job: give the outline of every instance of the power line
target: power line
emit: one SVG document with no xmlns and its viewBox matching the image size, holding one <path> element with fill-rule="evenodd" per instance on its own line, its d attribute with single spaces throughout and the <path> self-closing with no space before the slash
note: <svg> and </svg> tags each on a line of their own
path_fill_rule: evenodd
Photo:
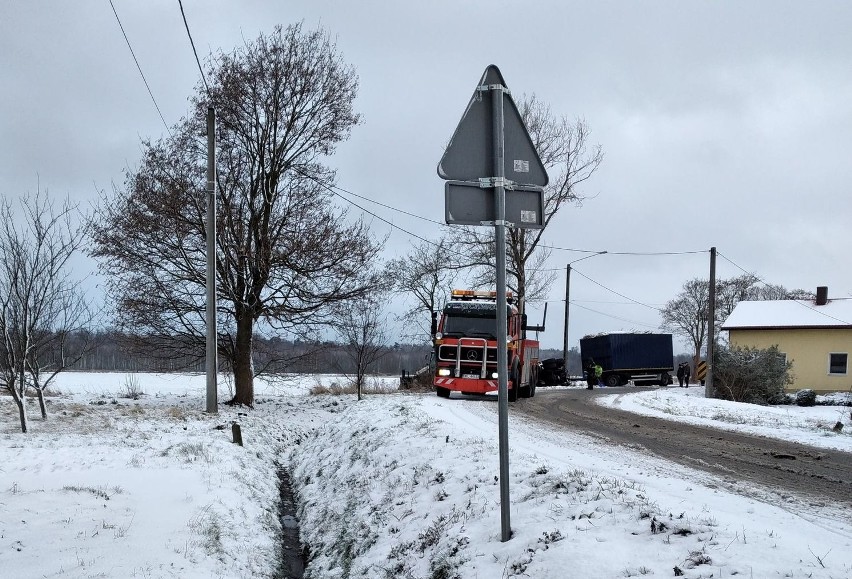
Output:
<svg viewBox="0 0 852 579">
<path fill-rule="evenodd" d="M 144 83 L 157 112 L 167 131 L 170 133 L 169 127 L 165 120 L 161 111 L 152 92 L 148 82 L 143 72 L 126 33 L 124 29 L 112 0 L 109 0 L 111 6 L 114 14 L 125 40 Z"/>
<path fill-rule="evenodd" d="M 610 292 L 623 298 L 635 303 L 649 308 L 658 311 L 662 311 L 661 309 L 639 301 L 633 299 L 610 288 L 596 281 L 577 270 L 573 269 L 574 272 L 585 278 L 593 283 Z"/>
<path fill-rule="evenodd" d="M 607 255 L 647 256 L 687 255 L 692 254 L 708 253 L 710 250 L 694 250 L 690 251 L 651 252 L 606 251 Z M 600 250 L 593 250 L 570 248 L 565 248 L 556 246 L 541 244 L 540 247 L 554 250 L 575 252 L 590 253 L 600 253 Z"/>
<path fill-rule="evenodd" d="M 575 306 L 597 314 L 601 315 L 622 321 L 633 324 L 655 329 L 659 329 L 659 327 L 644 323 L 619 317 L 592 309 L 575 302 L 572 300 L 570 303 Z"/>
<path fill-rule="evenodd" d="M 808 305 L 801 300 L 791 300 L 803 307 L 811 310 L 821 315 L 847 325 L 852 325 L 852 323 L 849 322 L 826 313 L 818 309 Z M 754 275 L 759 281 L 765 285 L 769 285 L 764 279 L 751 272 L 749 272 L 728 258 L 717 251 L 717 254 L 736 267 L 749 275 Z"/>
<path fill-rule="evenodd" d="M 330 185 L 322 180 L 317 178 L 294 167 L 293 170 L 297 173 L 315 182 L 336 196 L 351 204 L 363 212 L 368 214 L 385 223 L 395 229 L 402 231 L 410 236 L 430 244 L 437 246 L 435 242 L 415 234 L 398 226 L 391 222 L 359 205 L 353 201 L 344 197 L 334 189 L 340 189 L 336 186 Z"/>
<path fill-rule="evenodd" d="M 380 202 L 358 194 L 336 185 L 332 185 L 333 193 L 337 194 L 336 191 L 340 191 L 344 193 L 369 202 L 379 206 L 423 221 L 441 226 L 446 224 Z M 678 255 L 706 253 L 710 250 L 701 250 L 699 251 L 659 252 L 606 252 L 607 254 L 620 255 L 647 256 Z M 598 250 L 594 250 L 566 248 L 541 244 L 539 247 L 564 251 L 588 253 L 602 253 Z M 553 271 L 562 271 L 562 268 L 531 268 L 527 271 L 538 271 L 542 272 Z M 375 214 L 367 212 L 394 227 L 404 232 L 411 234 L 405 230 L 383 219 Z M 314 177 L 297 170 L 299 173 L 308 178 L 315 179 Z M 365 210 L 355 203 L 351 203 L 360 209 Z M 352 202 L 342 197 L 345 201 Z M 418 236 L 414 235 L 419 239 L 423 239 Z"/>
<path fill-rule="evenodd" d="M 753 275 L 762 283 L 767 284 L 767 282 L 758 276 L 754 273 L 746 270 L 730 259 L 717 250 L 717 255 L 721 257 L 737 268 L 744 272 L 745 274 L 749 275 Z"/>
<path fill-rule="evenodd" d="M 200 73 L 209 97 L 210 95 L 210 89 L 208 84 L 197 53 L 191 34 L 186 17 L 184 9 L 182 4 L 182 0 L 178 0 L 181 12 L 185 26 L 191 45 Z"/>
<path fill-rule="evenodd" d="M 441 226 L 445 225 L 445 224 L 422 216 L 399 209 L 394 207 L 357 194 L 341 187 L 335 185 L 334 188 L 347 194 L 372 203 L 384 208 L 415 218 L 434 224 Z M 311 177 L 306 175 L 304 176 Z"/>
<path fill-rule="evenodd" d="M 430 223 L 441 226 L 447 224 L 413 213 L 409 212 L 358 194 L 337 185 L 328 185 L 312 176 L 294 168 L 296 172 L 309 179 L 316 180 L 325 186 L 334 189 L 333 193 L 341 192 L 369 202 L 389 210 Z M 710 252 L 708 250 L 692 250 L 688 251 L 654 252 L 629 252 L 609 251 L 605 253 L 615 255 L 640 256 L 690 255 Z M 539 244 L 540 248 L 582 253 L 603 253 L 599 250 L 596 250 L 560 247 L 551 245 Z M 367 212 L 371 215 L 406 233 L 410 233 L 373 213 Z M 531 269 L 528 271 L 562 271 L 562 268 L 540 268 L 538 269 Z M 365 210 L 356 204 L 351 203 L 360 209 Z M 352 202 L 347 199 L 337 194 L 344 200 Z M 423 239 L 416 235 L 417 239 Z"/>
</svg>

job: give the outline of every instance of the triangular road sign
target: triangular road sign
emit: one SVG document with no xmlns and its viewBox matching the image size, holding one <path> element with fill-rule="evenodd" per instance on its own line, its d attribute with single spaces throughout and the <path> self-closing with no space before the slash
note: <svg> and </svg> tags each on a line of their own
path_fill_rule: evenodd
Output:
<svg viewBox="0 0 852 579">
<path fill-rule="evenodd" d="M 494 177 L 494 151 L 493 138 L 492 95 L 495 91 L 479 89 L 495 85 L 507 86 L 498 68 L 494 65 L 488 65 L 438 166 L 438 173 L 441 178 L 449 180 L 475 181 L 481 178 Z M 501 93 L 504 97 L 504 178 L 519 184 L 545 186 L 548 182 L 548 177 L 515 103 L 509 93 Z"/>
</svg>

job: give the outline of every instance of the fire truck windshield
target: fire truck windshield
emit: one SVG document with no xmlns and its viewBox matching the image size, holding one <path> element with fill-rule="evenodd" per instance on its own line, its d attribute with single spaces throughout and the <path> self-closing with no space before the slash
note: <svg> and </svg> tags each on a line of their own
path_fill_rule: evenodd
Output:
<svg viewBox="0 0 852 579">
<path fill-rule="evenodd" d="M 443 335 L 451 337 L 478 337 L 492 339 L 496 339 L 496 320 L 492 317 L 453 315 L 446 315 L 444 319 Z"/>
</svg>

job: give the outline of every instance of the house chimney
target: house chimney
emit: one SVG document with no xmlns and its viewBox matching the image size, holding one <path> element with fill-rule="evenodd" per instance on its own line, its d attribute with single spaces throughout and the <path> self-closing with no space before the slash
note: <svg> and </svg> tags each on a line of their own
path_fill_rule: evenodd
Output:
<svg viewBox="0 0 852 579">
<path fill-rule="evenodd" d="M 826 305 L 828 300 L 828 286 L 818 286 L 817 288 L 815 305 L 819 306 Z"/>
</svg>

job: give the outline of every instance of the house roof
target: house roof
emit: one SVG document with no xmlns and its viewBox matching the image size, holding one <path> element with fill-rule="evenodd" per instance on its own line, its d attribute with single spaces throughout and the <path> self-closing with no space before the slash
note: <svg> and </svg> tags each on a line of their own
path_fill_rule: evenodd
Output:
<svg viewBox="0 0 852 579">
<path fill-rule="evenodd" d="M 852 298 L 838 298 L 829 300 L 825 305 L 816 306 L 814 300 L 786 300 L 740 301 L 722 326 L 722 330 L 751 329 L 791 329 L 820 328 L 852 328 Z"/>
</svg>

